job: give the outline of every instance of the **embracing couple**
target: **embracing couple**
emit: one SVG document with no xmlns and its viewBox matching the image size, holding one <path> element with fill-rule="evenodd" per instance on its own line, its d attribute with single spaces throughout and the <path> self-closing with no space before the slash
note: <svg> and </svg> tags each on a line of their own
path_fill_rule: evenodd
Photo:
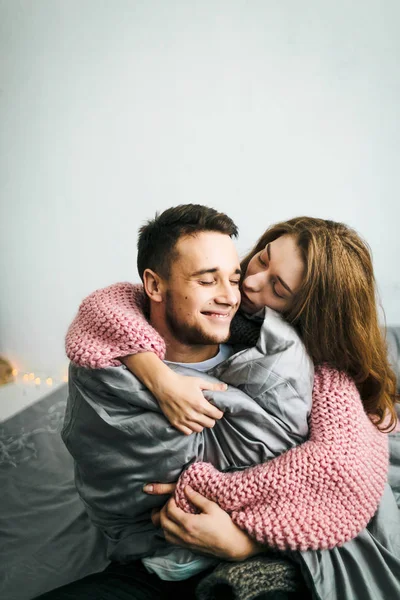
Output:
<svg viewBox="0 0 400 600">
<path fill-rule="evenodd" d="M 372 261 L 368 247 L 352 229 L 333 221 L 300 217 L 269 227 L 241 264 L 232 240 L 238 229 L 229 217 L 203 205 L 183 205 L 167 209 L 140 229 L 138 240 L 138 270 L 144 286 L 122 283 L 97 291 L 83 302 L 67 336 L 67 355 L 71 358 L 69 396 L 62 436 L 75 461 L 76 485 L 90 517 L 106 537 L 111 564 L 101 572 L 43 595 L 41 599 L 160 599 L 176 593 L 187 598 L 297 598 L 374 600 L 400 597 L 400 522 L 396 503 L 387 482 L 388 456 L 387 430 L 396 424 L 394 379 L 378 322 Z"/>
</svg>

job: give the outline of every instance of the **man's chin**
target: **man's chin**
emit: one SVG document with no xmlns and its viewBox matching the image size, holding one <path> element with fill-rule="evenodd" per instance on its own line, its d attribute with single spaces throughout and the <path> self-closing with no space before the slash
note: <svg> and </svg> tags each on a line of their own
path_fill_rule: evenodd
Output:
<svg viewBox="0 0 400 600">
<path fill-rule="evenodd" d="M 227 342 L 230 336 L 230 325 L 229 327 L 221 329 L 222 330 L 217 332 L 215 331 L 209 331 L 203 330 L 203 340 L 208 339 L 208 343 L 215 344 L 219 344 Z"/>
<path fill-rule="evenodd" d="M 176 318 L 174 313 L 171 311 L 166 314 L 169 327 L 176 339 L 183 343 L 191 345 L 211 345 L 224 343 L 229 339 L 230 335 L 231 315 L 223 320 L 218 320 L 218 317 L 214 318 L 210 318 L 203 314 L 198 318 L 196 323 L 186 323 Z"/>
</svg>

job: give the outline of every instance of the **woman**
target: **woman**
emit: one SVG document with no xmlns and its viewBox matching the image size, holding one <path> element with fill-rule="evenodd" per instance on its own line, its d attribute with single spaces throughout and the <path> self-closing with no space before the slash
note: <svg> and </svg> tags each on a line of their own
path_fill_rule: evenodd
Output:
<svg viewBox="0 0 400 600">
<path fill-rule="evenodd" d="M 266 231 L 254 249 L 243 262 L 244 277 L 242 285 L 245 312 L 256 312 L 265 305 L 280 312 L 298 331 L 308 352 L 316 365 L 324 363 L 347 373 L 338 384 L 351 387 L 349 376 L 355 381 L 366 412 L 373 417 L 375 429 L 390 427 L 395 423 L 394 398 L 394 379 L 387 362 L 385 346 L 378 327 L 372 266 L 368 249 L 355 233 L 343 225 L 318 219 L 298 218 L 275 226 Z M 128 359 L 127 363 L 151 390 L 151 384 L 167 417 L 171 407 L 170 378 L 161 379 L 166 385 L 160 386 L 160 374 L 155 376 L 154 366 L 148 367 L 155 357 L 144 354 Z M 146 322 L 142 319 L 141 330 L 142 339 L 148 338 L 149 344 L 135 346 L 134 337 L 137 333 L 137 321 L 123 341 L 124 347 L 112 340 L 113 350 L 108 356 L 109 364 L 116 364 L 117 357 L 132 351 L 152 350 L 158 346 L 162 351 L 162 340 L 157 339 Z M 285 258 L 285 252 L 279 254 L 281 241 L 290 239 L 304 262 L 305 272 L 297 290 L 286 284 L 291 266 Z M 211 425 L 209 419 L 221 417 L 208 407 L 202 412 L 201 408 L 188 416 L 178 413 L 174 425 L 186 428 L 186 433 L 199 427 Z M 178 531 L 170 528 L 183 519 L 172 501 L 161 518 L 168 535 L 179 540 Z M 67 352 L 73 361 L 84 364 L 76 355 L 75 336 L 85 337 L 85 332 L 79 329 L 82 324 L 78 317 L 68 333 Z M 246 505 L 234 506 L 249 511 L 263 496 L 266 491 L 257 479 Z M 224 498 L 224 485 L 228 492 L 233 478 L 212 473 L 211 479 L 218 484 L 219 498 Z M 239 524 L 260 541 L 270 541 L 263 531 L 255 532 L 250 515 Z M 318 433 L 324 426 L 322 413 L 314 423 L 311 454 L 318 448 Z M 274 465 L 281 457 L 262 466 L 262 478 L 275 469 Z M 202 477 L 202 466 L 194 465 L 191 482 Z M 234 475 L 236 487 L 241 476 L 244 483 L 253 476 L 253 472 Z M 250 546 L 242 556 L 260 550 L 249 541 Z M 191 393 L 199 395 L 200 385 L 191 383 Z M 284 456 L 300 451 L 298 461 L 305 457 L 301 446 Z M 97 351 L 102 342 L 102 332 L 96 341 Z M 104 360 L 107 349 L 105 344 L 101 352 Z M 158 373 L 167 367 L 160 362 Z M 83 357 L 90 356 L 90 344 Z M 232 539 L 229 547 L 238 548 Z M 218 532 L 218 527 L 212 526 L 212 532 Z M 218 544 L 214 539 L 213 554 Z M 289 269 L 283 278 L 282 269 Z M 343 427 L 345 435 L 351 431 Z M 176 395 L 176 383 L 172 387 Z M 172 412 L 177 410 L 172 404 Z"/>
</svg>

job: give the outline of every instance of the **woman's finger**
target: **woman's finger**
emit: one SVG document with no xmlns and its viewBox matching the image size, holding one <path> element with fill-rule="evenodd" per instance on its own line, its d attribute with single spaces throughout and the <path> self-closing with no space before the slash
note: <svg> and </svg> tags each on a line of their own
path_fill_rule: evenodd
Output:
<svg viewBox="0 0 400 600">
<path fill-rule="evenodd" d="M 220 382 L 217 383 L 213 382 L 206 381 L 202 379 L 199 378 L 198 381 L 200 388 L 200 389 L 204 390 L 217 391 L 226 391 L 228 387 L 227 384 Z"/>
<path fill-rule="evenodd" d="M 170 495 L 174 493 L 176 485 L 176 483 L 149 483 L 143 486 L 143 491 L 148 494 L 153 495 Z"/>
<path fill-rule="evenodd" d="M 221 419 L 224 415 L 223 411 L 220 410 L 214 405 L 210 402 L 206 400 L 207 403 L 208 404 L 204 406 L 204 414 L 211 418 L 215 420 L 217 420 Z"/>
<path fill-rule="evenodd" d="M 185 435 L 188 436 L 195 432 L 197 432 L 197 427 L 199 427 L 199 431 L 203 431 L 201 427 L 196 425 L 196 428 L 190 427 L 190 422 L 186 425 L 184 425 L 179 423 L 175 424 L 176 423 L 171 423 L 175 428 Z"/>
<path fill-rule="evenodd" d="M 192 420 L 188 421 L 185 422 L 186 427 L 190 429 L 192 433 L 199 433 L 203 431 L 204 428 L 205 427 L 198 422 L 197 421 L 197 416 L 195 421 L 192 416 Z"/>
<path fill-rule="evenodd" d="M 192 420 L 186 424 L 190 427 L 193 427 L 196 432 L 202 431 L 205 428 L 210 428 L 214 427 L 215 423 L 215 420 L 209 417 L 204 414 L 199 414 L 194 417 L 192 417 Z"/>
</svg>

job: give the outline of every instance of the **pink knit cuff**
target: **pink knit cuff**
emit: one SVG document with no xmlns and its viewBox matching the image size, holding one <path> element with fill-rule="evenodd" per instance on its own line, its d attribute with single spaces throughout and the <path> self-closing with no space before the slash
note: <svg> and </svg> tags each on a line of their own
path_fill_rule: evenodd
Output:
<svg viewBox="0 0 400 600">
<path fill-rule="evenodd" d="M 178 505 L 187 512 L 198 512 L 187 498 L 184 491 L 186 486 L 190 485 L 194 490 L 215 502 L 224 510 L 230 512 L 242 508 L 249 503 L 253 502 L 251 495 L 246 499 L 246 492 L 248 492 L 248 483 L 251 479 L 251 467 L 245 471 L 222 473 L 209 463 L 199 461 L 189 466 L 181 475 L 177 483 L 175 494 L 175 499 Z"/>
<path fill-rule="evenodd" d="M 92 293 L 82 302 L 77 315 L 69 329 L 66 338 L 66 353 L 70 360 L 80 366 L 94 368 L 103 368 L 111 366 L 120 366 L 120 357 L 143 352 L 155 352 L 162 360 L 165 355 L 165 342 L 149 323 L 144 315 L 145 297 L 142 285 L 134 285 L 127 283 L 118 283 Z"/>
<path fill-rule="evenodd" d="M 177 483 L 175 491 L 175 499 L 179 507 L 187 512 L 194 513 L 199 512 L 187 498 L 185 492 L 185 486 L 190 485 L 195 491 L 218 503 L 223 508 L 223 495 L 219 499 L 218 488 L 218 484 L 222 482 L 222 473 L 217 470 L 213 465 L 205 462 L 196 462 L 188 467 L 181 475 Z"/>
</svg>

